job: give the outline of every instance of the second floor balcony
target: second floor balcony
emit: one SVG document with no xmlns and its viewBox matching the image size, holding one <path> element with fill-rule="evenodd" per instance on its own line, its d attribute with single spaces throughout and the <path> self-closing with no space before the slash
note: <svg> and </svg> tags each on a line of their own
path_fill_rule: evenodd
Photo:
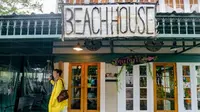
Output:
<svg viewBox="0 0 200 112">
<path fill-rule="evenodd" d="M 39 15 L 34 14 L 30 15 L 18 15 L 0 16 L 0 39 L 4 39 L 13 38 L 17 39 L 18 38 L 24 39 L 29 38 L 60 38 L 62 34 L 63 30 L 62 25 L 62 18 L 61 14 L 45 14 Z M 173 12 L 171 13 L 157 13 L 156 17 L 158 24 L 158 28 L 157 26 L 158 33 L 157 37 L 160 38 L 187 38 L 191 39 L 200 37 L 200 14 L 198 13 L 179 13 Z"/>
</svg>

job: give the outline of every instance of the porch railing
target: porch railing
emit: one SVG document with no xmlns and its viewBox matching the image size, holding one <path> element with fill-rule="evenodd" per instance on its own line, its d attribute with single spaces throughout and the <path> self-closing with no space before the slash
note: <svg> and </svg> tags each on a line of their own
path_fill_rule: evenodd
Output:
<svg viewBox="0 0 200 112">
<path fill-rule="evenodd" d="M 0 39 L 15 38 L 59 38 L 61 33 L 61 18 L 60 14 L 50 14 L 38 15 L 32 14 L 34 15 L 28 15 L 16 16 L 18 15 L 4 16 L 0 17 Z"/>
<path fill-rule="evenodd" d="M 200 37 L 200 18 L 199 14 L 189 13 L 191 14 L 179 14 L 167 13 L 165 14 L 157 14 L 157 16 L 156 18 L 159 24 L 158 26 L 158 30 L 159 34 L 158 37 L 165 38 L 165 37 L 168 38 L 196 38 Z"/>
<path fill-rule="evenodd" d="M 62 25 L 61 27 L 62 21 L 61 14 L 46 14 L 38 15 L 32 14 L 34 15 L 16 15 L 4 16 L 0 16 L 0 39 L 17 38 L 46 38 L 57 38 L 61 37 L 62 29 Z M 178 14 L 168 13 L 164 14 L 160 13 L 162 14 L 157 14 L 156 18 L 159 24 L 158 27 L 158 33 L 159 31 L 158 37 L 161 38 L 196 38 L 200 37 L 200 14 L 192 14 L 194 13 L 186 14 Z"/>
</svg>

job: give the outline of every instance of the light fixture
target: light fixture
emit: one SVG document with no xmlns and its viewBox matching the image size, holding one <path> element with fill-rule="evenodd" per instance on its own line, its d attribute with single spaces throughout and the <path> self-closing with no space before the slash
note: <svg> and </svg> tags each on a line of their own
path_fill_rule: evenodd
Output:
<svg viewBox="0 0 200 112">
<path fill-rule="evenodd" d="M 175 41 L 174 40 L 173 45 L 170 49 L 170 51 L 176 52 L 179 48 L 177 46 L 177 42 Z"/>
<path fill-rule="evenodd" d="M 82 51 L 83 50 L 80 45 L 80 43 L 76 43 L 78 44 L 72 49 L 78 51 Z"/>
</svg>

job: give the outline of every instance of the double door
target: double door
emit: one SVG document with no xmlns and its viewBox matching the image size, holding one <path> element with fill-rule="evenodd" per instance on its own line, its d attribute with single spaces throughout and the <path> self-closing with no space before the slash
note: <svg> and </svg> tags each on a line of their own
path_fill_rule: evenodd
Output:
<svg viewBox="0 0 200 112">
<path fill-rule="evenodd" d="M 69 77 L 68 82 L 69 97 L 68 112 L 99 112 L 100 110 L 100 64 L 98 63 L 70 63 L 69 68 Z"/>
</svg>

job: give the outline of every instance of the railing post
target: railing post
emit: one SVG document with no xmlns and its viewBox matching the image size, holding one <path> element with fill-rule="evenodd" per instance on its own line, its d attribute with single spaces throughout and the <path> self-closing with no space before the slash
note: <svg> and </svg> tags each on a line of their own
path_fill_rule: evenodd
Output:
<svg viewBox="0 0 200 112">
<path fill-rule="evenodd" d="M 51 30 L 51 20 L 48 20 L 48 35 L 50 35 L 50 30 L 51 32 L 50 28 Z"/>
<path fill-rule="evenodd" d="M 193 30 L 193 34 L 196 34 L 196 32 L 195 29 L 196 31 L 195 24 L 195 19 L 192 19 Z"/>
<path fill-rule="evenodd" d="M 30 24 L 30 20 L 28 20 L 27 27 L 27 35 L 29 35 L 29 30 Z"/>
<path fill-rule="evenodd" d="M 1 37 L 2 28 L 3 24 L 2 26 L 3 22 L 1 20 L 0 22 L 0 35 Z"/>
<path fill-rule="evenodd" d="M 44 20 L 42 20 L 41 31 L 41 35 L 43 35 L 44 22 Z"/>
<path fill-rule="evenodd" d="M 56 36 L 58 33 L 58 19 L 56 19 Z"/>
<path fill-rule="evenodd" d="M 9 26 L 10 22 L 8 19 L 7 23 L 7 27 L 6 25 L 7 30 L 6 35 L 8 35 L 9 30 Z"/>
<path fill-rule="evenodd" d="M 23 23 L 22 19 L 20 22 L 20 35 L 22 35 Z"/>
<path fill-rule="evenodd" d="M 172 27 L 173 29 L 173 24 L 172 23 L 173 19 L 171 17 L 170 20 L 170 28 L 171 34 L 173 34 L 173 30 Z"/>
<path fill-rule="evenodd" d="M 37 24 L 37 20 L 35 20 L 34 23 L 34 35 L 36 35 L 36 30 Z"/>
<path fill-rule="evenodd" d="M 162 19 L 163 30 L 163 34 L 165 34 L 165 19 L 163 17 Z"/>
<path fill-rule="evenodd" d="M 14 22 L 13 29 L 14 31 L 13 30 L 13 35 L 17 34 L 16 33 L 16 20 Z"/>
<path fill-rule="evenodd" d="M 180 19 L 178 19 L 178 34 L 180 34 Z"/>
<path fill-rule="evenodd" d="M 188 21 L 189 20 L 185 19 L 184 18 L 186 30 L 185 28 L 186 31 L 186 34 L 188 34 Z"/>
</svg>

